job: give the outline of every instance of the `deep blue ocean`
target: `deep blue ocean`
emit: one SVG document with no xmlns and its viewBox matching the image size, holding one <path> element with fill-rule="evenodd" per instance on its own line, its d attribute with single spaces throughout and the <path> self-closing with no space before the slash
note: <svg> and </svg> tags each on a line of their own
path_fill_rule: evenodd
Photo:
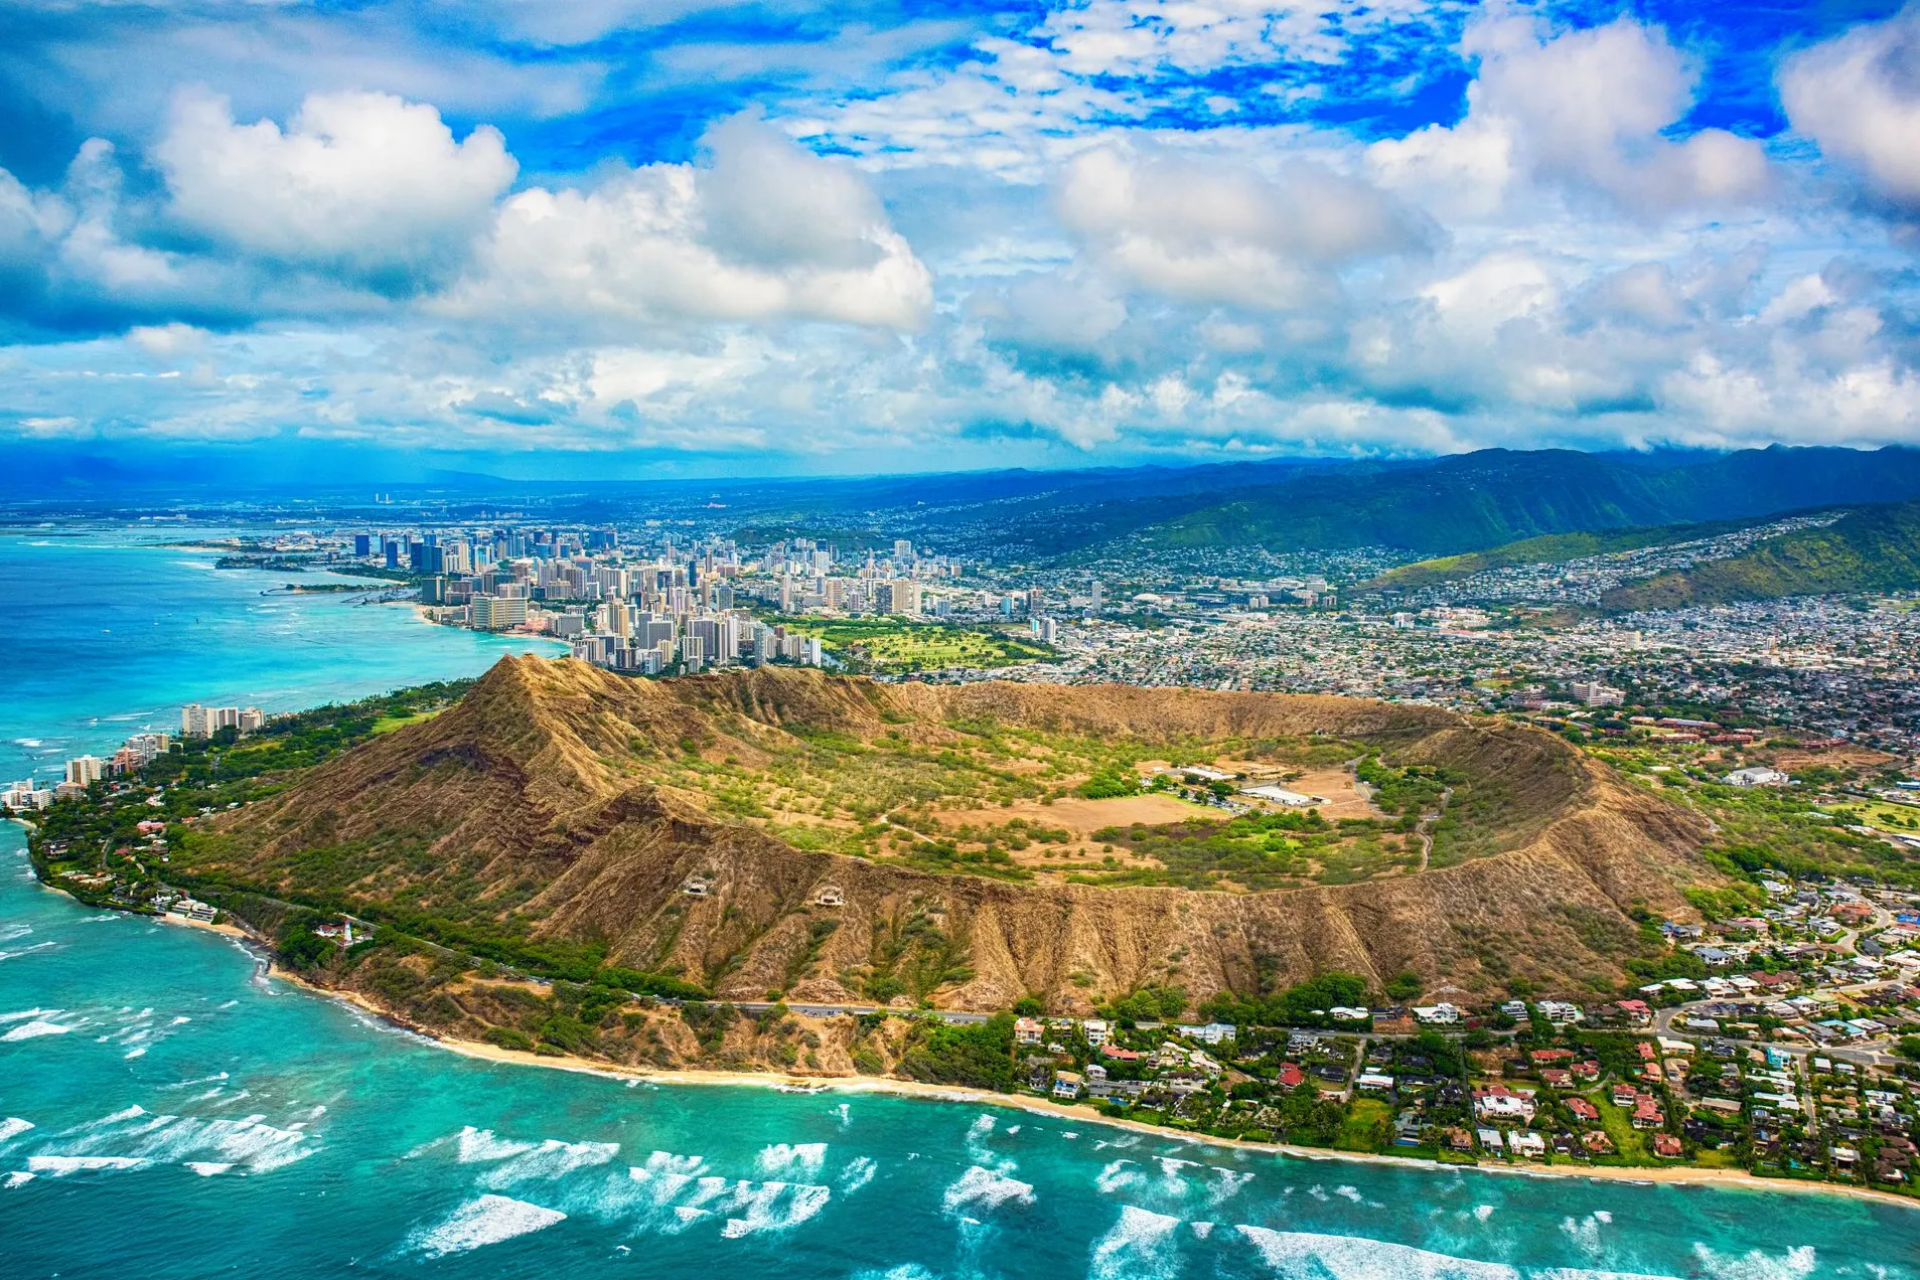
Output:
<svg viewBox="0 0 1920 1280">
<path fill-rule="evenodd" d="M 1920 1277 L 1920 1211 L 1830 1195 L 1672 1187 L 1276 1157 L 985 1107 L 865 1094 L 795 1094 L 754 1087 L 659 1086 L 461 1058 L 342 1006 L 266 979 L 258 956 L 213 934 L 83 908 L 31 880 L 19 827 L 0 826 L 0 1278 L 392 1275 L 426 1277 L 1042 1277 L 1282 1277 L 1321 1280 L 1592 1280 L 1616 1275 L 1768 1280 L 1819 1276 Z M 477 670 L 499 652 L 499 642 L 418 625 L 407 611 L 324 598 L 262 599 L 275 575 L 214 573 L 210 557 L 99 537 L 80 543 L 0 537 L 0 580 L 13 611 L 0 666 L 0 727 L 17 762 L 49 750 L 108 749 L 139 723 L 167 724 L 186 698 L 292 706 Z"/>
</svg>

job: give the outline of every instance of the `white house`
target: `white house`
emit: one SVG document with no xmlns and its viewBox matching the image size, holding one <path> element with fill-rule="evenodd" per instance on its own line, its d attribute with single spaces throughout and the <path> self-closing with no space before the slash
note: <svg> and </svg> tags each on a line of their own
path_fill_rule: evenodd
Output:
<svg viewBox="0 0 1920 1280">
<path fill-rule="evenodd" d="M 1783 787 L 1791 784 L 1790 775 L 1778 770 L 1760 766 L 1752 766 L 1735 770 L 1726 775 L 1722 780 L 1728 785 L 1739 787 Z"/>
</svg>

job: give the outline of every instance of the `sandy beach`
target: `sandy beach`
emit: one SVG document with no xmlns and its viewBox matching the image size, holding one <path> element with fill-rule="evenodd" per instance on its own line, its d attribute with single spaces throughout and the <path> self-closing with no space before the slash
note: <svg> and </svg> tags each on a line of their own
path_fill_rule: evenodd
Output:
<svg viewBox="0 0 1920 1280">
<path fill-rule="evenodd" d="M 1412 1157 L 1248 1141 L 1175 1130 L 1101 1114 L 1090 1106 L 1065 1104 L 1042 1098 L 872 1076 L 821 1077 L 759 1072 L 641 1070 L 569 1055 L 536 1055 L 484 1043 L 441 1036 L 400 1021 L 358 994 L 317 986 L 275 965 L 269 975 L 317 995 L 339 1001 L 415 1034 L 447 1051 L 496 1064 L 553 1069 L 662 1086 L 771 1088 L 843 1093 L 873 1093 L 1006 1109 L 1129 1131 L 1169 1141 L 1245 1150 L 1302 1160 L 1383 1163 L 1427 1170 L 1449 1170 L 1521 1177 L 1581 1178 L 1598 1181 L 1705 1186 L 1727 1189 L 1838 1194 L 1920 1211 L 1920 1199 L 1835 1183 L 1761 1178 L 1741 1169 L 1711 1169 L 1692 1166 L 1644 1167 L 1552 1165 L 1454 1164 Z"/>
</svg>

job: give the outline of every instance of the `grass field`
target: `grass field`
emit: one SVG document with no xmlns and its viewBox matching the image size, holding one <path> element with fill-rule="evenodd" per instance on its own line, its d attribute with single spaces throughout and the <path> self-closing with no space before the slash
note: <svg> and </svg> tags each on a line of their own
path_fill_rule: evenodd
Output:
<svg viewBox="0 0 1920 1280">
<path fill-rule="evenodd" d="M 758 825 L 798 848 L 900 863 L 932 871 L 1117 886 L 1177 885 L 1228 892 L 1355 882 L 1411 872 L 1419 861 L 1419 842 L 1387 817 L 1328 820 L 1307 812 L 1233 815 L 1158 792 L 1141 793 L 1138 777 L 1142 759 L 1220 758 L 1223 754 L 1273 773 L 1289 766 L 1300 745 L 1289 741 L 1143 744 L 980 721 L 899 726 L 864 741 L 832 732 L 804 732 L 785 744 L 762 737 L 750 759 L 719 749 L 653 754 L 628 767 L 723 818 Z M 1350 759 L 1359 748 L 1340 744 Z M 1114 789 L 1088 791 L 1098 781 Z"/>
<path fill-rule="evenodd" d="M 772 620 L 792 632 L 819 638 L 825 650 L 855 672 L 878 674 L 903 674 L 960 667 L 989 669 L 1050 658 L 1055 651 L 1033 638 L 986 629 L 910 621 L 900 618 L 851 619 L 781 618 Z"/>
<path fill-rule="evenodd" d="M 394 715 L 383 716 L 375 720 L 371 731 L 376 736 L 390 733 L 404 727 L 430 719 L 439 713 L 440 709 L 431 709 L 398 716 Z"/>
</svg>

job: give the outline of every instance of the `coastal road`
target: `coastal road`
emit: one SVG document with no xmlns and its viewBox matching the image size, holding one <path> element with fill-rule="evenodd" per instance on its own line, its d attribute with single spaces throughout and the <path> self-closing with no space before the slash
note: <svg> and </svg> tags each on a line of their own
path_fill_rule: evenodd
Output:
<svg viewBox="0 0 1920 1280">
<path fill-rule="evenodd" d="M 936 1010 L 908 1010 L 888 1009 L 882 1006 L 822 1004 L 782 1002 L 789 1011 L 813 1017 L 825 1018 L 842 1015 L 857 1016 L 889 1012 L 901 1015 L 915 1015 L 934 1018 L 956 1025 L 976 1025 L 988 1021 L 993 1015 L 988 1013 Z M 775 1007 L 774 1002 L 753 1002 L 731 1001 L 737 1009 L 753 1014 L 761 1014 Z"/>
</svg>

